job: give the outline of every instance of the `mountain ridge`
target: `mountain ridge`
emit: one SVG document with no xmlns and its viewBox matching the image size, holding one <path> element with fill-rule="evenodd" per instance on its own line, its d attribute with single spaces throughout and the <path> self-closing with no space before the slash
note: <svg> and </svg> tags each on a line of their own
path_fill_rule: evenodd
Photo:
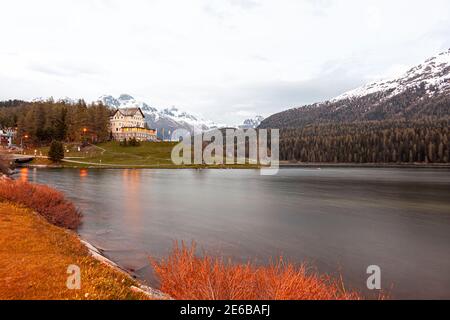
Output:
<svg viewBox="0 0 450 320">
<path fill-rule="evenodd" d="M 348 98 L 355 98 L 377 92 L 393 90 L 391 96 L 401 93 L 412 87 L 417 87 L 423 83 L 428 87 L 436 86 L 440 92 L 444 92 L 450 90 L 450 49 L 441 53 L 428 59 L 423 63 L 409 69 L 407 72 L 400 76 L 389 79 L 373 82 L 358 88 L 348 91 L 333 99 L 330 101 L 334 102 Z"/>
<path fill-rule="evenodd" d="M 326 101 L 289 109 L 273 115 L 264 120 L 259 127 L 264 128 L 296 128 L 319 123 L 342 123 L 360 121 L 405 119 L 413 119 L 430 116 L 450 116 L 450 49 L 449 49 L 408 70 L 405 74 L 395 78 L 370 83 L 342 94 L 333 99 Z"/>
</svg>

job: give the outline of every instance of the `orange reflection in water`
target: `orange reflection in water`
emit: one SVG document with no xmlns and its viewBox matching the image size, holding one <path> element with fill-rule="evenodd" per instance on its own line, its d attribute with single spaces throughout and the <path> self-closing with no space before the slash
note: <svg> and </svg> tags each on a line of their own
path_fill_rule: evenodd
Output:
<svg viewBox="0 0 450 320">
<path fill-rule="evenodd" d="M 80 178 L 84 178 L 88 176 L 88 170 L 86 169 L 80 169 L 79 174 Z"/>
<path fill-rule="evenodd" d="M 20 171 L 20 181 L 25 182 L 27 182 L 29 178 L 29 169 L 27 168 L 21 168 Z"/>
<path fill-rule="evenodd" d="M 125 169 L 122 174 L 123 178 L 123 191 L 126 196 L 124 197 L 125 201 L 124 206 L 125 207 L 124 214 L 128 216 L 135 224 L 139 224 L 140 220 L 140 212 L 139 193 L 141 176 L 141 172 L 138 170 L 129 169 Z"/>
</svg>

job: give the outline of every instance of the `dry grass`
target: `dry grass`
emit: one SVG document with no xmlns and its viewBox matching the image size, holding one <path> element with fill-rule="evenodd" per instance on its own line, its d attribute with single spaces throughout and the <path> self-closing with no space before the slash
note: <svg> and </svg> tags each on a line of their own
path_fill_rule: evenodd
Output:
<svg viewBox="0 0 450 320">
<path fill-rule="evenodd" d="M 52 225 L 30 210 L 0 201 L 0 300 L 9 299 L 144 299 L 143 295 L 132 292 L 129 287 L 136 284 L 125 275 L 112 269 L 89 256 L 87 250 L 80 242 L 74 233 Z M 79 266 L 81 270 L 81 290 L 69 290 L 66 286 L 68 266 L 73 264 Z"/>
<path fill-rule="evenodd" d="M 54 225 L 70 229 L 75 230 L 80 223 L 81 219 L 81 214 L 71 202 L 65 199 L 64 195 L 60 192 L 47 186 L 32 184 L 22 181 L 0 181 L 0 200 L 14 202 L 12 203 L 20 204 L 33 210 L 41 215 Z"/>
<path fill-rule="evenodd" d="M 281 260 L 269 266 L 258 267 L 252 264 L 234 265 L 231 261 L 225 262 L 221 259 L 207 256 L 200 258 L 195 255 L 195 244 L 188 248 L 184 243 L 180 247 L 177 243 L 168 258 L 158 262 L 152 260 L 152 264 L 161 282 L 160 290 L 176 299 L 191 300 L 189 299 L 200 300 L 353 300 L 362 298 L 358 293 L 346 291 L 341 283 L 326 275 L 320 275 L 308 271 L 305 265 L 297 267 L 290 263 L 286 263 Z"/>
</svg>

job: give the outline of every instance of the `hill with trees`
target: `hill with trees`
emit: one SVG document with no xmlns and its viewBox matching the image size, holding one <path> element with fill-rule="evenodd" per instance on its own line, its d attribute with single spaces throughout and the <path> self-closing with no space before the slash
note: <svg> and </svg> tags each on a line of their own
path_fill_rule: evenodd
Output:
<svg viewBox="0 0 450 320">
<path fill-rule="evenodd" d="M 401 77 L 385 81 L 376 82 L 348 92 L 332 100 L 292 109 L 273 115 L 263 121 L 258 128 L 280 128 L 280 160 L 307 162 L 376 163 L 400 163 L 409 162 L 432 163 L 446 163 L 450 162 L 449 151 L 450 93 L 450 50 L 430 59 L 424 63 L 411 69 Z"/>
<path fill-rule="evenodd" d="M 100 103 L 90 104 L 86 104 L 83 100 L 73 103 L 62 101 L 54 101 L 50 99 L 46 101 L 26 102 L 17 100 L 0 102 L 0 127 L 13 127 L 17 128 L 18 137 L 29 136 L 29 141 L 37 145 L 44 145 L 49 143 L 54 140 L 70 142 L 80 142 L 84 140 L 92 142 L 99 142 L 106 141 L 110 138 L 109 119 L 111 111 L 109 108 Z"/>
</svg>

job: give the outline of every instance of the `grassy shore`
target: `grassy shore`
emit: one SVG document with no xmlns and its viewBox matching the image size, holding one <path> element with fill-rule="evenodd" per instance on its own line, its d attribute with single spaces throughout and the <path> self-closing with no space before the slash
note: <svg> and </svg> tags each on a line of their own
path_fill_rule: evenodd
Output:
<svg viewBox="0 0 450 320">
<path fill-rule="evenodd" d="M 185 165 L 176 165 L 171 162 L 171 154 L 173 147 L 177 144 L 174 142 L 141 142 L 140 146 L 122 146 L 117 142 L 112 141 L 95 145 L 90 145 L 78 151 L 78 144 L 65 144 L 66 151 L 64 160 L 57 165 L 46 158 L 48 153 L 49 147 L 34 148 L 25 149 L 25 153 L 29 155 L 37 155 L 37 158 L 23 166 L 39 166 L 73 168 L 137 168 L 184 169 L 210 168 L 217 169 L 257 169 L 261 166 L 248 164 L 242 165 L 237 164 L 211 165 L 199 164 Z M 433 168 L 450 169 L 450 164 L 442 163 L 305 163 L 289 161 L 280 161 L 280 167 L 285 168 L 308 168 L 312 167 L 333 168 Z"/>
<path fill-rule="evenodd" d="M 177 144 L 174 142 L 141 142 L 139 146 L 122 146 L 117 142 L 108 142 L 95 145 L 90 145 L 78 151 L 78 145 L 72 144 L 65 144 L 66 151 L 64 160 L 56 166 L 61 167 L 78 168 L 96 167 L 99 168 L 166 168 L 171 169 L 178 168 L 258 168 L 258 166 L 252 165 L 200 165 L 196 164 L 190 165 L 174 165 L 171 159 L 171 154 L 173 147 Z M 48 153 L 48 147 L 33 149 L 27 149 L 26 153 L 32 155 L 36 154 L 38 157 L 30 163 L 30 165 L 41 166 L 55 166 L 51 161 L 45 158 Z"/>
<path fill-rule="evenodd" d="M 31 210 L 10 203 L 0 202 L 0 300 L 11 299 L 146 299 L 145 295 L 131 291 L 131 286 L 137 284 L 124 274 L 114 270 L 98 261 L 89 255 L 87 249 L 79 240 L 76 234 L 62 228 L 52 225 L 42 217 Z M 80 267 L 81 273 L 81 290 L 69 290 L 66 285 L 68 277 L 67 271 L 68 265 L 76 265 Z"/>
</svg>

